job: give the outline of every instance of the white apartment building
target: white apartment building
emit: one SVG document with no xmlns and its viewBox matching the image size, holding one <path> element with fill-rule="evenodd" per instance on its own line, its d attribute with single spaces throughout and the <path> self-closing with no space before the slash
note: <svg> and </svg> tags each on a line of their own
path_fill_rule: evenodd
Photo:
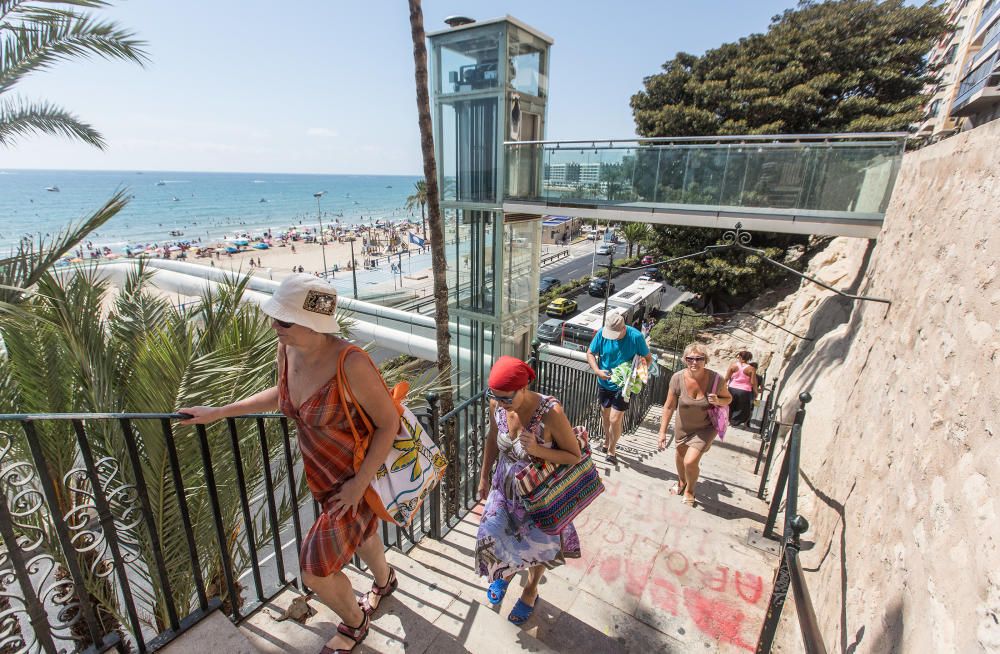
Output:
<svg viewBox="0 0 1000 654">
<path fill-rule="evenodd" d="M 985 122 L 998 116 L 997 87 L 1000 83 L 998 66 L 997 51 L 1000 40 L 1000 0 L 948 0 L 945 10 L 954 29 L 943 34 L 928 56 L 931 65 L 941 65 L 936 86 L 926 90 L 931 94 L 926 107 L 925 115 L 916 135 L 934 140 Z"/>
</svg>

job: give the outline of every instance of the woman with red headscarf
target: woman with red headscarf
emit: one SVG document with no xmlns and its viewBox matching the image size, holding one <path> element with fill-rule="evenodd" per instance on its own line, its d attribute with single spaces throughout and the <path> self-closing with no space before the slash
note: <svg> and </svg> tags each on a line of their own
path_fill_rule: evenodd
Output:
<svg viewBox="0 0 1000 654">
<path fill-rule="evenodd" d="M 520 626 L 530 618 L 538 599 L 538 586 L 545 570 L 580 556 L 580 543 L 572 524 L 557 535 L 549 535 L 541 531 L 526 513 L 516 486 L 516 473 L 536 458 L 559 464 L 574 464 L 582 460 L 579 444 L 558 400 L 529 390 L 528 386 L 536 374 L 524 361 L 504 355 L 496 361 L 489 376 L 489 404 L 490 428 L 485 447 L 478 498 L 486 500 L 477 536 L 476 565 L 479 574 L 489 578 L 488 599 L 494 607 L 501 604 L 510 581 L 517 572 L 528 570 L 527 583 L 507 619 Z"/>
</svg>

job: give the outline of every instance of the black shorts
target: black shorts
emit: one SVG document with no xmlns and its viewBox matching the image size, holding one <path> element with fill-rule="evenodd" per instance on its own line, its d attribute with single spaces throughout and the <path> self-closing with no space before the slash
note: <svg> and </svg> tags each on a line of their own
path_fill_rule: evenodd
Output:
<svg viewBox="0 0 1000 654">
<path fill-rule="evenodd" d="M 612 408 L 619 411 L 625 411 L 628 407 L 628 402 L 624 399 L 620 390 L 614 391 L 607 389 L 599 385 L 598 399 L 602 408 Z"/>
</svg>

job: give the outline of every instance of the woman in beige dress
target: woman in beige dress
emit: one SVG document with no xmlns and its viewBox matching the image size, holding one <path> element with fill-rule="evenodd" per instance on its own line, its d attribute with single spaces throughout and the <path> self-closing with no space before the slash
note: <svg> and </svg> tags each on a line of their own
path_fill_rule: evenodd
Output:
<svg viewBox="0 0 1000 654">
<path fill-rule="evenodd" d="M 672 376 L 663 410 L 659 434 L 658 446 L 661 450 L 666 447 L 668 425 L 676 411 L 677 417 L 674 428 L 676 449 L 675 458 L 678 480 L 670 493 L 683 496 L 684 503 L 693 507 L 695 503 L 695 488 L 699 475 L 701 458 L 710 448 L 717 434 L 708 414 L 709 406 L 728 406 L 733 400 L 725 383 L 719 374 L 707 368 L 708 356 L 707 351 L 700 343 L 691 343 L 684 351 L 685 368 Z"/>
</svg>

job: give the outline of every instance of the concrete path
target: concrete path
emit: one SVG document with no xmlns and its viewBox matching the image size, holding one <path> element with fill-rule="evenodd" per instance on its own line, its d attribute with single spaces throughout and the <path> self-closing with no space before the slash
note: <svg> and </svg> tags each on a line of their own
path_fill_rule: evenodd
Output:
<svg viewBox="0 0 1000 654">
<path fill-rule="evenodd" d="M 595 454 L 607 491 L 576 520 L 584 556 L 546 573 L 535 614 L 522 629 L 505 620 L 520 592 L 521 580 L 514 581 L 499 611 L 487 603 L 484 583 L 472 570 L 479 513 L 474 510 L 440 542 L 425 539 L 407 555 L 389 552 L 390 561 L 399 571 L 400 588 L 379 610 L 370 636 L 356 652 L 480 652 L 487 654 L 510 652 L 753 652 L 768 600 L 777 557 L 747 544 L 751 531 L 762 529 L 767 506 L 754 495 L 759 480 L 752 473 L 758 443 L 748 432 L 733 430 L 704 457 L 697 507 L 691 509 L 667 491 L 674 483 L 673 451 L 656 452 L 659 407 L 653 408 L 642 427 L 619 445 L 618 465 L 612 468 L 601 453 Z M 273 621 L 294 596 L 289 590 L 241 625 L 242 634 L 259 653 L 317 652 L 335 630 L 337 618 L 314 599 L 309 603 L 320 611 L 304 625 Z M 370 576 L 351 570 L 355 590 L 370 587 Z"/>
</svg>

